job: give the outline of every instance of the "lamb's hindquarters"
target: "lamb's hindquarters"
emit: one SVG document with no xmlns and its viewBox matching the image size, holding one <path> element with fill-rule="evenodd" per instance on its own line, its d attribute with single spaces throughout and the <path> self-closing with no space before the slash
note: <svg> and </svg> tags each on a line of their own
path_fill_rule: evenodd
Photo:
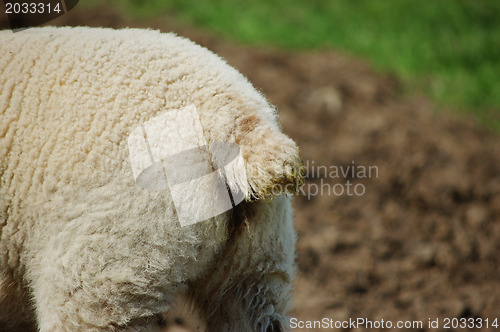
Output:
<svg viewBox="0 0 500 332">
<path fill-rule="evenodd" d="M 209 221 L 182 228 L 182 233 L 144 226 L 133 235 L 134 226 L 125 222 L 123 228 L 97 233 L 87 228 L 66 229 L 63 241 L 52 241 L 46 252 L 41 254 L 40 268 L 42 272 L 34 285 L 36 304 L 40 331 L 112 330 L 116 327 L 128 327 L 132 323 L 140 326 L 153 328 L 157 321 L 154 315 L 168 311 L 178 295 L 187 294 L 191 297 L 194 307 L 206 323 L 207 331 L 274 331 L 269 326 L 284 328 L 293 275 L 295 236 L 291 217 L 290 198 L 280 195 L 269 202 L 242 203 L 236 209 Z M 240 226 L 227 241 L 216 243 L 222 237 L 233 218 L 243 218 Z M 80 234 L 75 238 L 69 233 Z M 221 236 L 209 236 L 215 233 Z"/>
<path fill-rule="evenodd" d="M 36 320 L 40 331 L 109 331 L 125 328 L 153 327 L 157 315 L 168 310 L 179 294 L 188 293 L 211 331 L 270 331 L 283 328 L 293 272 L 295 238 L 289 197 L 279 194 L 293 190 L 300 177 L 297 146 L 277 127 L 275 111 L 244 77 L 212 53 L 183 38 L 154 31 L 130 29 L 122 30 L 83 28 L 38 28 L 15 34 L 0 31 L 0 190 L 1 215 L 0 268 L 6 277 L 0 281 L 0 329 Z M 190 105 L 197 107 L 206 141 L 237 144 L 246 163 L 247 183 L 242 183 L 246 200 L 235 208 L 202 222 L 181 228 L 169 192 L 150 190 L 135 185 L 126 139 L 136 127 L 165 112 L 181 109 Z M 5 318 L 6 308 L 17 308 L 21 315 Z"/>
</svg>

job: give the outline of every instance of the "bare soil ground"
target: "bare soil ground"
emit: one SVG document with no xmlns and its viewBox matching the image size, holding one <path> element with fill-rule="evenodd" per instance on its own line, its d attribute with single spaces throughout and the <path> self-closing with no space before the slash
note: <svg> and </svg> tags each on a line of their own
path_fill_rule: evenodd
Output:
<svg viewBox="0 0 500 332">
<path fill-rule="evenodd" d="M 77 9 L 51 24 L 122 27 L 127 26 L 159 28 L 163 31 L 175 31 L 213 50 L 248 77 L 277 107 L 283 128 L 300 145 L 305 163 L 327 166 L 377 166 L 379 177 L 366 178 L 355 176 L 332 178 L 310 174 L 306 184 L 309 194 L 295 200 L 296 227 L 298 234 L 298 270 L 295 286 L 294 308 L 291 315 L 301 320 L 316 320 L 326 317 L 338 320 L 361 317 L 373 320 L 421 320 L 426 332 L 428 319 L 440 318 L 442 324 L 444 318 L 500 318 L 500 138 L 468 120 L 459 118 L 437 108 L 423 96 L 403 97 L 397 79 L 377 72 L 363 62 L 332 51 L 286 53 L 278 50 L 243 47 L 221 40 L 202 32 L 173 25 L 167 21 L 133 22 L 106 8 L 85 11 Z M 175 310 L 167 321 L 167 331 L 196 331 L 201 328 L 189 315 Z M 365 195 L 335 195 L 331 189 L 337 182 L 347 188 L 347 182 L 364 185 Z M 316 188 L 328 190 L 328 184 L 331 191 L 313 195 Z"/>
</svg>

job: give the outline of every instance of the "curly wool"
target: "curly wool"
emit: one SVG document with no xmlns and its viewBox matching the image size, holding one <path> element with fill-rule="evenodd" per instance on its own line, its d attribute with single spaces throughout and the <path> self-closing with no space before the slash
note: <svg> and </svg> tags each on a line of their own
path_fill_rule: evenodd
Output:
<svg viewBox="0 0 500 332">
<path fill-rule="evenodd" d="M 282 195 L 269 202 L 261 201 L 272 185 L 294 184 L 298 178 L 298 150 L 294 142 L 279 130 L 274 109 L 243 76 L 211 52 L 183 38 L 150 30 L 127 29 L 119 30 L 82 28 L 36 28 L 13 34 L 9 31 L 0 31 L 0 330 L 37 329 L 41 331 L 112 331 L 126 327 L 139 330 L 149 328 L 155 316 L 167 311 L 178 295 L 189 293 L 210 331 L 265 331 L 271 326 L 283 328 L 294 266 L 295 237 L 289 196 Z M 235 209 L 203 222 L 185 227 L 179 227 L 170 195 L 161 191 L 150 191 L 136 186 L 129 161 L 127 138 L 135 127 L 164 112 L 181 109 L 192 104 L 198 109 L 206 142 L 232 142 L 240 146 L 247 168 L 246 198 L 256 202 L 243 202 Z"/>
</svg>

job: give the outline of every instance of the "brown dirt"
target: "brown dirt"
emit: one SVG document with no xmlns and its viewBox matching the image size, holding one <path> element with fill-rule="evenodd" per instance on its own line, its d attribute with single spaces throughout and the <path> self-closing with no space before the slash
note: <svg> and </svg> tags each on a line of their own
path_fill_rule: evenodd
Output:
<svg viewBox="0 0 500 332">
<path fill-rule="evenodd" d="M 306 183 L 311 192 L 322 184 L 363 184 L 366 192 L 361 196 L 326 194 L 300 197 L 294 202 L 298 237 L 298 272 L 295 284 L 296 291 L 292 316 L 302 320 L 316 320 L 326 317 L 338 320 L 361 317 L 377 320 L 421 320 L 426 325 L 429 318 L 495 318 L 500 316 L 500 152 L 499 137 L 486 131 L 467 119 L 460 119 L 444 111 L 440 111 L 422 96 L 402 97 L 400 86 L 395 78 L 378 73 L 363 62 L 332 51 L 300 53 L 286 53 L 279 50 L 250 48 L 219 40 L 204 33 L 158 20 L 146 23 L 130 22 L 106 8 L 83 11 L 77 9 L 56 21 L 57 25 L 136 26 L 159 28 L 164 31 L 177 31 L 216 52 L 247 76 L 277 107 L 284 130 L 299 143 L 305 163 L 330 166 L 377 166 L 379 176 L 368 179 L 353 177 L 334 179 L 310 175 Z M 187 314 L 177 311 L 168 318 L 168 331 L 185 331 L 198 330 L 197 324 Z"/>
</svg>

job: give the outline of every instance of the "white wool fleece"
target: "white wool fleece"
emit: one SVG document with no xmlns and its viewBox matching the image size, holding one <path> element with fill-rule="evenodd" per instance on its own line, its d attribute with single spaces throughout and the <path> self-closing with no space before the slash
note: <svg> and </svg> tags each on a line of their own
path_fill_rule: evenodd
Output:
<svg viewBox="0 0 500 332">
<path fill-rule="evenodd" d="M 294 266 L 295 244 L 290 198 L 285 193 L 269 201 L 271 188 L 297 182 L 299 159 L 296 144 L 279 130 L 274 110 L 243 76 L 211 52 L 183 38 L 150 30 L 127 29 L 119 30 L 82 28 L 35 28 L 16 33 L 0 31 L 0 330 L 85 331 L 149 330 L 180 294 L 188 295 L 210 331 L 283 331 Z M 211 219 L 181 228 L 168 192 L 144 189 L 135 184 L 128 153 L 127 138 L 136 127 L 162 113 L 183 108 L 192 104 L 197 108 L 206 142 L 229 142 L 238 144 L 246 163 L 247 181 L 246 201 L 229 211 Z"/>
</svg>

